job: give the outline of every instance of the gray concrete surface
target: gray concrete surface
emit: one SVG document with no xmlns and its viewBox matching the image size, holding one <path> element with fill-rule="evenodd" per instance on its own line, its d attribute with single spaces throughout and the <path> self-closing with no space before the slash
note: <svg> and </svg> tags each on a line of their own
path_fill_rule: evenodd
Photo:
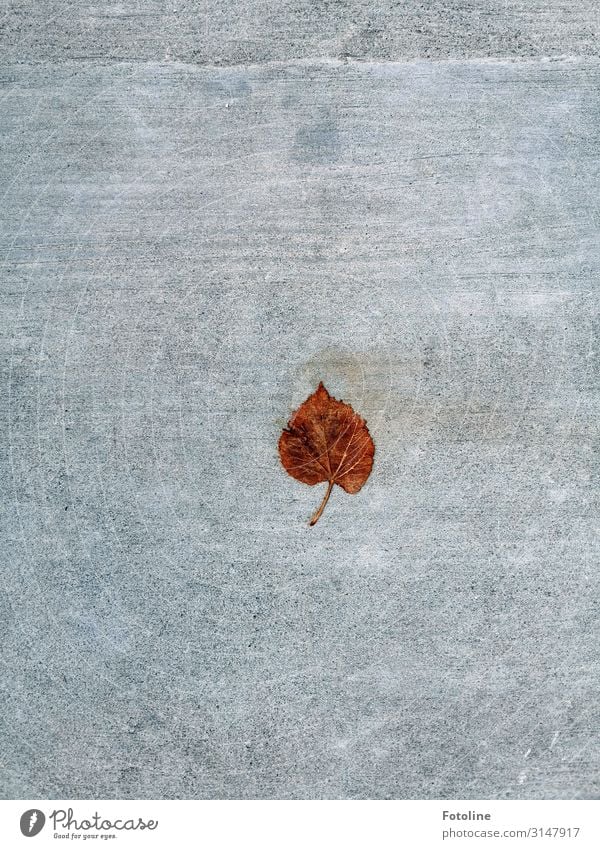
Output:
<svg viewBox="0 0 600 849">
<path fill-rule="evenodd" d="M 3 55 L 15 61 L 58 59 L 156 60 L 168 58 L 199 64 L 244 64 L 274 60 L 351 57 L 390 60 L 401 58 L 435 57 L 439 58 L 509 56 L 600 55 L 600 9 L 596 0 L 385 0 L 375 4 L 367 0 L 244 0 L 234 3 L 218 3 L 213 0 L 135 0 L 90 3 L 70 0 L 5 0 L 0 6 L 0 42 Z"/>
<path fill-rule="evenodd" d="M 210 37 L 196 47 L 189 3 L 158 19 L 150 1 L 129 18 L 127 4 L 84 6 L 67 16 L 65 3 L 33 4 L 5 3 L 0 130 L 2 301 L 2 496 L 0 792 L 3 798 L 597 798 L 599 793 L 598 464 L 598 210 L 600 75 L 592 4 L 560 5 L 499 5 L 471 19 L 468 4 L 406 4 L 410 21 L 426 14 L 432 31 L 403 26 L 404 7 L 385 6 L 372 18 L 396 24 L 355 51 L 378 61 L 347 61 L 365 6 L 345 24 L 329 4 L 312 21 L 305 7 L 245 5 L 234 20 L 212 7 Z M 289 413 L 320 381 L 366 416 L 378 450 L 373 475 L 358 496 L 336 491 L 316 528 L 305 525 L 323 493 L 290 479 L 279 466 L 275 445 Z M 417 51 L 438 60 L 403 61 Z M 580 54 L 566 59 L 540 58 L 554 52 Z"/>
</svg>

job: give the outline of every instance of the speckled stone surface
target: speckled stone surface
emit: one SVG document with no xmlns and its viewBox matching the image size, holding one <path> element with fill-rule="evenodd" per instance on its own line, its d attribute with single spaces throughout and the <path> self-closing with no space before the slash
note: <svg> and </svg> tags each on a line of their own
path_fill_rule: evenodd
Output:
<svg viewBox="0 0 600 849">
<path fill-rule="evenodd" d="M 355 57 L 386 61 L 410 58 L 527 57 L 567 55 L 600 56 L 600 9 L 596 0 L 383 0 L 375 4 L 369 0 L 242 0 L 233 4 L 211 0 L 132 0 L 90 3 L 67 0 L 1 0 L 0 37 L 4 55 L 11 59 L 33 61 L 72 59 L 86 62 L 92 59 L 158 61 L 170 58 L 195 64 L 243 64 L 276 60 Z"/>
<path fill-rule="evenodd" d="M 189 2 L 162 16 L 148 3 L 87 5 L 69 16 L 66 4 L 4 3 L 0 74 L 0 310 L 2 455 L 0 626 L 0 796 L 9 798 L 597 798 L 600 793 L 599 723 L 598 416 L 600 81 L 594 4 L 489 4 L 471 17 L 468 4 L 350 5 L 246 4 L 228 15 L 212 6 L 206 39 L 194 38 L 202 19 Z M 358 496 L 335 492 L 318 526 L 306 526 L 323 493 L 287 477 L 277 460 L 277 438 L 288 417 L 320 380 L 367 418 L 377 449 L 374 473 Z"/>
</svg>

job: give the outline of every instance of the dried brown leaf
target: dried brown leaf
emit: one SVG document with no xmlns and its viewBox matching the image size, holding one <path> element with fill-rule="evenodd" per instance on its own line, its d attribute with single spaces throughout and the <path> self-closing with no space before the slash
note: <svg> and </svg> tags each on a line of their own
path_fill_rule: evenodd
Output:
<svg viewBox="0 0 600 849">
<path fill-rule="evenodd" d="M 332 397 L 321 382 L 315 392 L 309 396 L 293 414 L 279 441 L 279 453 L 283 466 L 292 477 L 311 486 L 324 482 L 329 483 L 322 502 L 310 521 L 311 527 L 318 521 L 336 484 L 351 494 L 357 493 L 368 478 L 372 468 L 375 447 L 365 421 L 347 404 Z"/>
</svg>

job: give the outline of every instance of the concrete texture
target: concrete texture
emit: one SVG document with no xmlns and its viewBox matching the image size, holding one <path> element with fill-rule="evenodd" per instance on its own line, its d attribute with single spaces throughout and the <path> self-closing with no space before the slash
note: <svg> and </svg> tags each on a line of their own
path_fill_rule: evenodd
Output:
<svg viewBox="0 0 600 849">
<path fill-rule="evenodd" d="M 74 3 L 70 0 L 5 0 L 0 6 L 0 43 L 3 56 L 15 61 L 58 59 L 156 60 L 173 59 L 199 64 L 244 64 L 274 60 L 350 57 L 389 60 L 425 57 L 439 58 L 509 56 L 600 55 L 600 11 L 596 0 L 391 0 L 374 3 L 369 0 L 246 0 L 232 5 L 211 0 L 131 0 L 123 2 Z"/>
<path fill-rule="evenodd" d="M 375 4 L 368 0 L 241 0 L 235 3 L 219 3 L 214 0 L 134 0 L 90 3 L 70 0 L 4 0 L 0 5 L 0 42 L 3 56 L 15 61 L 41 61 L 51 59 L 163 60 L 170 58 L 197 64 L 244 64 L 274 60 L 349 57 L 386 60 L 426 57 L 440 58 L 510 56 L 600 55 L 600 11 L 597 0 L 384 0 Z"/>
<path fill-rule="evenodd" d="M 332 32 L 287 6 L 244 6 L 229 28 L 223 12 L 211 8 L 212 37 L 196 49 L 188 25 L 174 32 L 172 58 L 163 50 L 171 41 L 148 1 L 130 18 L 126 4 L 87 6 L 67 17 L 65 3 L 45 3 L 46 26 L 37 17 L 42 4 L 6 3 L 0 132 L 3 374 L 0 414 L 6 424 L 2 474 L 0 794 L 5 798 L 598 798 L 599 780 L 598 357 L 600 251 L 598 244 L 600 62 L 586 53 L 597 15 L 582 3 L 563 7 L 501 4 L 487 18 L 503 35 L 485 42 L 481 13 L 470 40 L 461 37 L 459 3 L 427 6 L 437 36 L 402 27 L 404 11 L 387 5 L 377 15 L 397 23 L 384 51 L 362 42 L 374 62 L 337 61 L 344 27 L 328 4 Z M 318 526 L 305 524 L 323 494 L 286 476 L 276 456 L 277 438 L 291 411 L 320 381 L 366 416 L 378 450 L 372 477 L 356 497 L 336 490 Z M 580 52 L 571 59 L 474 59 L 486 44 L 500 52 L 518 18 L 523 35 L 518 53 Z M 256 42 L 239 68 L 200 67 L 203 62 L 240 62 L 247 15 Z M 462 61 L 401 61 L 414 51 L 463 57 L 470 41 L 473 53 Z M 425 4 L 406 4 L 415 21 Z"/>
</svg>

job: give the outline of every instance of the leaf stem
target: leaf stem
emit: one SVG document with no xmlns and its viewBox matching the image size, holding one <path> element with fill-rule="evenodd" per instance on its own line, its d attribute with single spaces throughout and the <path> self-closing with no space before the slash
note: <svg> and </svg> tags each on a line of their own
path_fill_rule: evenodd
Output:
<svg viewBox="0 0 600 849">
<path fill-rule="evenodd" d="M 323 512 L 331 494 L 334 485 L 334 481 L 330 479 L 327 490 L 321 503 L 319 507 L 313 515 L 309 523 L 310 526 L 314 526 L 321 516 Z"/>
</svg>

